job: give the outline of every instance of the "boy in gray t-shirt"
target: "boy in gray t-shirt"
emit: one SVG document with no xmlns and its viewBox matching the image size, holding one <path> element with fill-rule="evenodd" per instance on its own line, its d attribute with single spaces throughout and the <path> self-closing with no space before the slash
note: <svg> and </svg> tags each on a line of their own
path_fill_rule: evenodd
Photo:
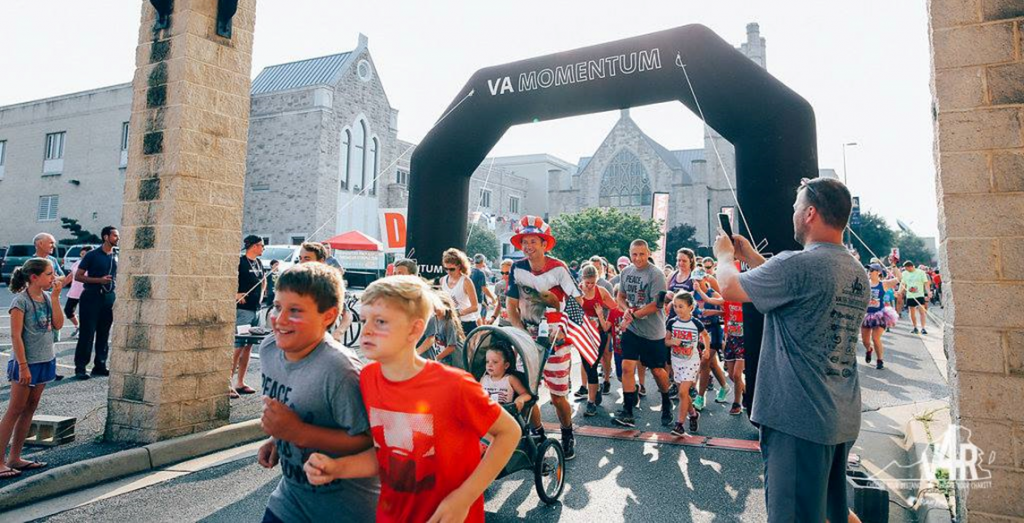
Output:
<svg viewBox="0 0 1024 523">
<path fill-rule="evenodd" d="M 265 407 L 262 420 L 264 429 L 272 438 L 259 451 L 259 464 L 269 468 L 280 462 L 283 478 L 269 498 L 264 521 L 373 521 L 380 488 L 378 478 L 337 480 L 322 486 L 312 486 L 302 468 L 309 456 L 316 452 L 338 457 L 364 451 L 372 445 L 369 433 L 370 427 L 359 387 L 359 376 L 362 366 L 356 355 L 327 334 L 326 328 L 334 323 L 342 297 L 343 284 L 339 272 L 324 264 L 302 264 L 285 271 L 278 280 L 275 299 L 275 313 L 272 320 L 274 335 L 264 340 L 259 349 L 262 378 L 261 390 Z"/>
</svg>

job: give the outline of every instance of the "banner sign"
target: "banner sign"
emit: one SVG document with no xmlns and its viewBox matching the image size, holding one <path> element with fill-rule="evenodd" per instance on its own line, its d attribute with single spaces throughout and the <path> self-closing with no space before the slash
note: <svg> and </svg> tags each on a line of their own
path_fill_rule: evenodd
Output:
<svg viewBox="0 0 1024 523">
<path fill-rule="evenodd" d="M 343 268 L 347 270 L 383 270 L 385 267 L 385 256 L 384 252 L 378 251 L 358 251 L 334 250 L 333 254 Z"/>
<path fill-rule="evenodd" d="M 860 201 L 859 196 L 853 196 L 852 199 L 852 208 L 851 212 L 850 225 L 853 227 L 859 227 L 861 223 L 860 205 Z"/>
<path fill-rule="evenodd" d="M 406 249 L 406 221 L 407 209 L 403 208 L 385 208 L 379 209 L 380 223 L 380 231 L 382 231 L 382 240 L 384 244 L 384 252 L 393 253 L 404 253 Z"/>
<path fill-rule="evenodd" d="M 668 226 L 669 200 L 669 194 L 664 192 L 657 192 L 653 193 L 652 220 L 660 220 L 659 230 L 660 234 L 657 244 L 658 248 L 653 254 L 655 264 L 659 267 L 664 267 L 666 256 L 665 252 Z"/>
</svg>

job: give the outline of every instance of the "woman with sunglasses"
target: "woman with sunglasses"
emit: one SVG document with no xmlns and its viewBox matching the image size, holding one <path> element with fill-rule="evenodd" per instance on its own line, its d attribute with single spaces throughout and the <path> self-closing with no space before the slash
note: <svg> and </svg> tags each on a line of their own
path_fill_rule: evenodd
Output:
<svg viewBox="0 0 1024 523">
<path fill-rule="evenodd" d="M 477 327 L 480 316 L 480 308 L 477 298 L 476 289 L 469 276 L 471 266 L 467 255 L 460 250 L 452 248 L 443 252 L 442 263 L 446 274 L 441 280 L 441 286 L 451 297 L 456 305 L 464 333 L 468 336 L 471 331 Z"/>
</svg>

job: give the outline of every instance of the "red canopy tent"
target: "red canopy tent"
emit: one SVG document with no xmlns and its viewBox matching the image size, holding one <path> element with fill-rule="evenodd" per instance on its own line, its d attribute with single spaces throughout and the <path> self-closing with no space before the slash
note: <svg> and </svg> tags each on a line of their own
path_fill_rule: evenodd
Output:
<svg viewBox="0 0 1024 523">
<path fill-rule="evenodd" d="M 324 242 L 329 245 L 334 249 L 340 250 L 363 251 L 383 251 L 383 243 L 356 230 L 337 235 Z"/>
</svg>

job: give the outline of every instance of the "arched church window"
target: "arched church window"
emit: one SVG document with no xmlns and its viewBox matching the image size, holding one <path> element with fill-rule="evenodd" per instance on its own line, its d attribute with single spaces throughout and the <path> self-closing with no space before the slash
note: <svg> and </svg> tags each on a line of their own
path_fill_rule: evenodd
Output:
<svg viewBox="0 0 1024 523">
<path fill-rule="evenodd" d="M 340 190 L 348 190 L 350 179 L 350 164 L 352 141 L 352 134 L 349 129 L 345 129 L 342 133 L 341 140 L 339 166 Z"/>
<path fill-rule="evenodd" d="M 637 156 L 628 150 L 623 149 L 618 152 L 606 168 L 602 175 L 599 196 L 599 205 L 606 207 L 637 206 L 652 205 L 652 192 L 649 176 Z"/>
<path fill-rule="evenodd" d="M 365 169 L 366 159 L 366 151 L 367 129 L 365 121 L 359 120 L 354 127 L 354 131 L 353 142 L 354 146 L 350 171 L 358 176 L 357 181 L 353 186 L 353 192 L 360 192 L 366 185 L 366 174 Z"/>
<path fill-rule="evenodd" d="M 372 196 L 376 194 L 376 182 L 379 165 L 379 141 L 377 137 L 373 137 L 370 146 L 370 156 L 366 166 L 370 171 L 368 176 L 370 181 L 370 189 L 369 194 Z"/>
</svg>

